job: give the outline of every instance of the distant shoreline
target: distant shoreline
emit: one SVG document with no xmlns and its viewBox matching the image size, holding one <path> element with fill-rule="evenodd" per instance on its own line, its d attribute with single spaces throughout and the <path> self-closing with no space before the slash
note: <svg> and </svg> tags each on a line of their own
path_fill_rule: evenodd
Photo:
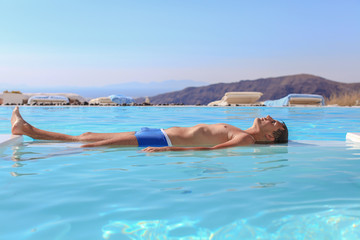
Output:
<svg viewBox="0 0 360 240">
<path fill-rule="evenodd" d="M 71 108 L 82 107 L 86 108 L 91 107 L 119 108 L 124 107 L 167 107 L 165 108 L 174 107 L 196 107 L 217 108 L 234 108 L 251 107 L 256 108 L 254 107 L 276 108 L 325 108 L 323 107 L 330 108 L 332 107 L 337 108 L 360 108 L 360 106 L 340 106 L 336 105 L 314 106 L 274 106 L 254 105 L 250 105 L 228 106 L 218 106 L 196 105 L 144 105 L 137 105 L 131 106 L 129 105 L 125 106 L 119 105 L 121 106 L 110 106 L 88 105 L 0 105 L 0 107 L 17 107 L 15 106 L 22 107 L 44 107 L 50 108 L 48 107 L 57 108 Z"/>
</svg>

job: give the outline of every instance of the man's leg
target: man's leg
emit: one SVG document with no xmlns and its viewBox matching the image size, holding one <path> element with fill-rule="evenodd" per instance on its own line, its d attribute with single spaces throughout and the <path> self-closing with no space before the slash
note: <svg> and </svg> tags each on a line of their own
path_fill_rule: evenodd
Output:
<svg viewBox="0 0 360 240">
<path fill-rule="evenodd" d="M 80 146 L 83 147 L 89 147 L 106 146 L 110 145 L 129 146 L 138 146 L 138 142 L 136 137 L 133 135 L 124 135 L 116 137 L 115 137 L 108 139 L 97 141 Z"/>
<path fill-rule="evenodd" d="M 128 132 L 110 133 L 99 133 L 87 132 L 75 137 L 79 139 L 77 141 L 91 142 L 95 142 L 109 139 L 116 138 L 126 138 L 130 136 L 134 136 L 135 132 Z"/>
<path fill-rule="evenodd" d="M 134 132 L 110 133 L 92 133 L 88 132 L 78 136 L 74 136 L 60 133 L 47 131 L 39 129 L 31 125 L 24 120 L 21 115 L 18 107 L 15 107 L 12 116 L 11 120 L 12 128 L 12 134 L 17 135 L 25 135 L 35 139 L 48 140 L 74 141 L 82 141 L 89 142 L 100 141 L 115 138 L 123 138 L 121 137 L 127 138 L 133 136 L 135 139 Z"/>
</svg>

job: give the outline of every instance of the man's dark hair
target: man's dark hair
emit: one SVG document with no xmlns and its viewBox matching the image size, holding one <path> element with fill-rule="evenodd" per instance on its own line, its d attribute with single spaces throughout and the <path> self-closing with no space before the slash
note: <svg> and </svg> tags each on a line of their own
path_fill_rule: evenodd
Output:
<svg viewBox="0 0 360 240">
<path fill-rule="evenodd" d="M 286 125 L 285 122 L 282 122 L 282 125 L 284 129 L 283 130 L 279 129 L 278 130 L 273 132 L 274 138 L 275 138 L 274 143 L 287 143 L 288 141 L 288 130 Z"/>
</svg>

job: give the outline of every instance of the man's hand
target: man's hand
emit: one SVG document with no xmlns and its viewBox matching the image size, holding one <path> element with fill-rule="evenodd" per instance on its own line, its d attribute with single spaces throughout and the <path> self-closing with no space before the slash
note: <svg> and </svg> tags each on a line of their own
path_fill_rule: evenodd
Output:
<svg viewBox="0 0 360 240">
<path fill-rule="evenodd" d="M 170 150 L 169 147 L 148 147 L 144 149 L 141 151 L 150 152 L 157 152 L 168 151 Z"/>
</svg>

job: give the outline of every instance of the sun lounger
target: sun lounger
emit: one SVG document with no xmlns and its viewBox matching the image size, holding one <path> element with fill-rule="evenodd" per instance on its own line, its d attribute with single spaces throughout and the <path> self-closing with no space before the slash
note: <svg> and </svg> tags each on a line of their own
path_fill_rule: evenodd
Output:
<svg viewBox="0 0 360 240">
<path fill-rule="evenodd" d="M 112 100 L 111 101 L 113 102 L 120 105 L 126 104 L 130 104 L 135 102 L 133 98 L 122 95 L 112 95 L 108 97 Z"/>
<path fill-rule="evenodd" d="M 208 106 L 219 106 L 238 105 L 248 105 L 255 104 L 260 98 L 263 94 L 260 92 L 227 92 L 223 97 L 221 100 L 215 101 L 208 104 Z"/>
<path fill-rule="evenodd" d="M 314 94 L 289 94 L 289 95 L 283 98 L 276 100 L 269 100 L 264 102 L 265 107 L 266 106 L 324 106 L 325 102 L 323 96 Z"/>
<path fill-rule="evenodd" d="M 86 101 L 87 100 L 83 97 L 77 94 L 73 93 L 25 93 L 23 94 L 26 101 L 28 101 L 28 99 L 34 96 L 62 96 L 68 98 L 70 104 L 84 104 Z"/>
<path fill-rule="evenodd" d="M 28 104 L 31 105 L 37 104 L 38 105 L 46 105 L 50 104 L 61 105 L 70 103 L 68 98 L 63 96 L 59 96 L 37 95 L 38 96 L 33 96 L 28 99 Z"/>
<path fill-rule="evenodd" d="M 98 97 L 100 98 L 91 99 L 89 102 L 90 105 L 94 105 L 107 106 L 115 106 L 116 104 L 116 103 L 112 101 L 109 97 Z"/>
</svg>

